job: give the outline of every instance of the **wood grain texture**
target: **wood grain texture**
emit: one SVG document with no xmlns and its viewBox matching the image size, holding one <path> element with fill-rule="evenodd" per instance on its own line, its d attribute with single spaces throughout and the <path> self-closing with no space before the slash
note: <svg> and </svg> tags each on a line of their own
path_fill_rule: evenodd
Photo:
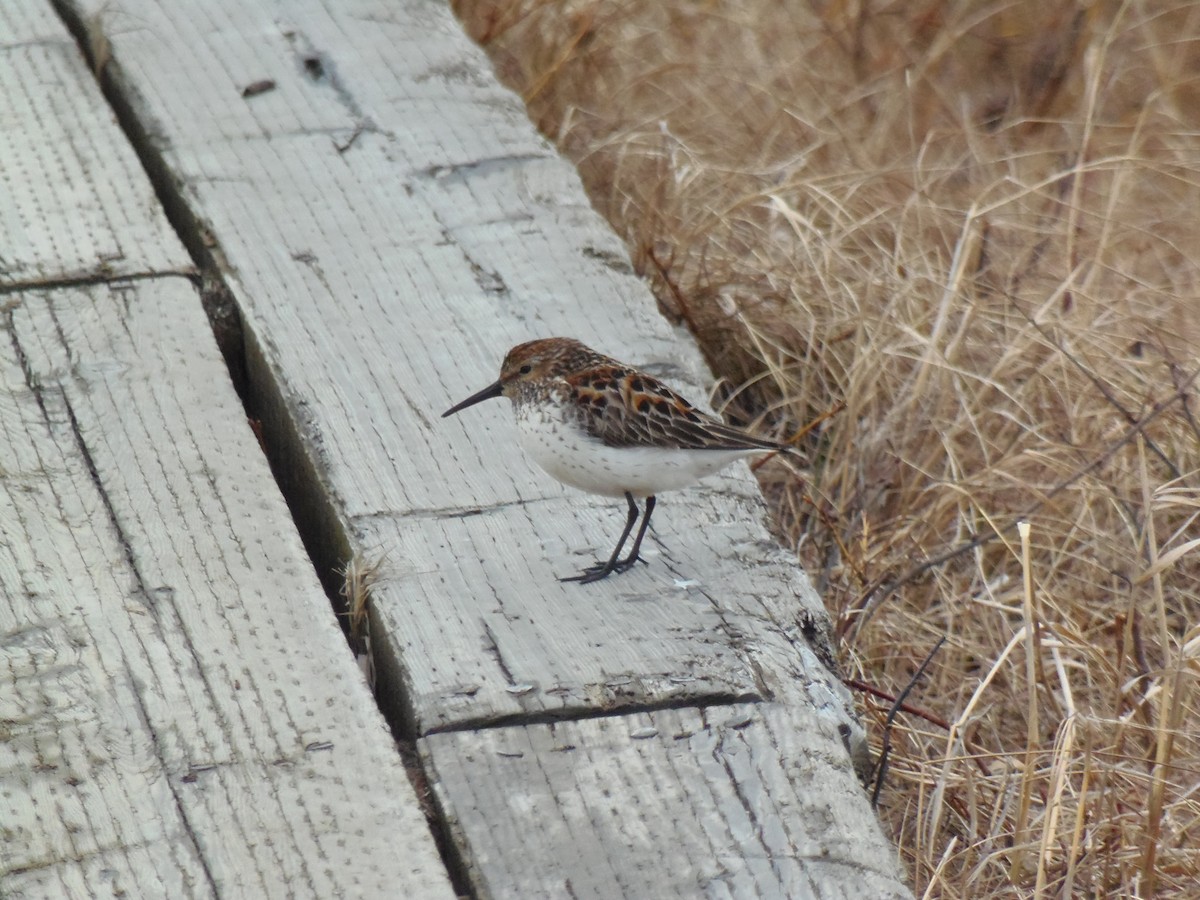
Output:
<svg viewBox="0 0 1200 900">
<path fill-rule="evenodd" d="M 514 97 L 497 87 L 483 59 L 438 2 L 394 6 L 361 0 L 333 9 L 322 4 L 167 3 L 125 2 L 112 16 L 113 72 L 158 130 L 168 166 L 219 243 L 251 342 L 284 397 L 288 426 L 301 433 L 321 482 L 361 551 L 385 555 L 416 554 L 420 571 L 452 572 L 452 590 L 428 578 L 414 596 L 400 578 L 379 590 L 377 641 L 417 679 L 437 678 L 437 684 L 410 697 L 423 728 L 482 721 L 529 709 L 492 678 L 498 671 L 481 621 L 498 602 L 509 616 L 545 623 L 547 609 L 600 604 L 606 612 L 594 641 L 615 652 L 608 673 L 651 677 L 666 670 L 659 649 L 678 614 L 680 634 L 713 634 L 707 609 L 663 608 L 650 632 L 642 615 L 607 615 L 629 590 L 648 594 L 661 586 L 647 571 L 569 591 L 547 575 L 571 573 L 588 557 L 612 541 L 613 512 L 567 492 L 528 465 L 515 444 L 510 412 L 500 402 L 445 422 L 439 412 L 495 377 L 504 349 L 535 334 L 579 334 L 599 349 L 645 365 L 697 399 L 705 397 L 703 369 L 695 353 L 654 312 L 645 288 L 629 271 L 622 248 L 585 203 L 576 175 L 531 129 Z M 787 595 L 785 619 L 823 617 L 819 599 L 766 542 L 754 486 L 741 467 L 736 476 L 664 500 L 663 520 L 676 522 L 670 549 L 685 553 L 708 588 L 744 607 L 744 625 L 769 618 L 758 596 Z M 575 711 L 608 707 L 605 694 L 582 689 L 603 680 L 603 655 L 580 656 L 569 614 L 557 617 L 563 641 L 544 631 L 519 654 L 541 656 L 535 678 L 558 686 L 567 672 Z M 516 525 L 499 553 L 511 555 L 504 579 L 466 559 L 459 546 L 473 527 L 462 512 L 539 505 L 544 513 L 533 535 Z M 685 656 L 718 698 L 744 690 L 750 665 L 744 652 L 728 637 L 698 642 Z M 448 708 L 442 686 L 478 684 L 483 670 L 497 689 L 464 693 Z M 243 99 L 242 86 L 268 77 L 277 84 L 271 92 Z M 661 680 L 662 692 L 647 702 L 672 702 L 679 693 Z M 769 622 L 760 639 L 770 644 L 778 622 Z M 415 625 L 403 634 L 389 627 L 403 620 Z"/>
<path fill-rule="evenodd" d="M 570 715 L 581 709 L 607 712 L 621 708 L 783 697 L 821 698 L 819 705 L 835 721 L 847 723 L 843 690 L 814 655 L 806 636 L 825 619 L 810 620 L 798 599 L 814 596 L 805 576 L 761 532 L 761 498 L 744 496 L 744 477 L 713 478 L 713 486 L 674 504 L 675 494 L 661 501 L 644 553 L 647 563 L 597 591 L 559 580 L 607 553 L 624 519 L 624 507 L 600 498 L 574 496 L 497 505 L 446 516 L 371 517 L 354 522 L 360 545 L 386 555 L 376 597 L 379 621 L 408 661 L 384 659 L 406 686 L 421 733 L 458 726 L 487 710 L 488 718 L 527 715 Z M 428 665 L 411 665 L 431 655 Z"/>
<path fill-rule="evenodd" d="M 0 527 L 0 896 L 16 898 L 119 896 L 156 897 L 360 896 L 397 890 L 417 896 L 453 896 L 424 819 L 382 720 L 354 664 L 241 408 L 191 282 L 163 274 L 191 271 L 191 262 L 169 225 L 132 148 L 120 133 L 74 41 L 45 0 L 15 0 L 0 5 L 0 286 Z M 55 290 L 19 290 L 49 282 Z"/>
<path fill-rule="evenodd" d="M 556 498 L 488 508 L 458 517 L 439 517 L 434 528 L 426 517 L 380 517 L 355 522 L 364 546 L 388 549 L 383 579 L 376 592 L 379 623 L 411 664 L 382 659 L 404 681 L 420 733 L 456 726 L 471 718 L 543 714 L 566 715 L 576 711 L 761 696 L 753 662 L 738 648 L 737 619 L 705 590 L 704 578 L 718 578 L 719 566 L 710 560 L 690 571 L 687 528 L 695 523 L 695 503 L 684 506 L 683 534 L 668 525 L 670 508 L 661 511 L 663 527 L 647 542 L 647 566 L 613 584 L 613 589 L 593 592 L 556 579 L 574 573 L 609 549 L 625 516 L 622 510 L 592 499 Z M 716 495 L 707 495 L 713 513 L 727 512 L 734 537 L 745 537 L 744 508 Z M 437 647 L 438 659 L 416 665 L 430 650 Z M 488 596 L 480 596 L 480 584 L 495 585 Z M 449 554 L 459 560 L 455 566 L 443 564 Z M 532 580 L 537 590 L 523 589 Z"/>
<path fill-rule="evenodd" d="M 123 284 L 12 294 L 6 298 L 0 393 L 0 591 L 0 832 L 0 894 L 12 897 L 128 895 L 173 897 L 358 896 L 398 891 L 415 896 L 453 896 L 391 739 L 349 655 L 227 377 L 193 287 L 183 279 L 146 279 Z"/>
<path fill-rule="evenodd" d="M 0 10 L 0 286 L 192 270 L 191 262 L 167 221 L 130 145 L 119 136 L 111 113 L 81 57 L 78 47 L 45 0 L 4 0 Z"/>
<path fill-rule="evenodd" d="M 892 857 L 854 780 L 848 748 L 862 745 L 847 693 L 814 651 L 827 620 L 806 578 L 769 543 L 747 469 L 663 499 L 651 566 L 592 586 L 556 582 L 609 547 L 622 510 L 571 494 L 531 468 L 515 446 L 510 412 L 499 402 L 442 422 L 441 411 L 494 379 L 506 348 L 529 337 L 566 334 L 653 371 L 698 400 L 709 380 L 694 350 L 659 317 L 644 286 L 631 274 L 623 249 L 587 204 L 574 172 L 533 132 L 518 101 L 501 88 L 441 2 L 365 0 L 249 4 L 232 0 L 125 0 L 100 21 L 102 0 L 64 0 L 85 20 L 100 22 L 113 47 L 107 72 L 147 132 L 182 200 L 212 237 L 245 325 L 253 395 L 271 395 L 267 432 L 289 436 L 305 457 L 285 469 L 312 473 L 299 492 L 328 504 L 354 552 L 385 561 L 387 576 L 376 592 L 373 636 L 390 689 L 403 692 L 415 734 L 556 716 L 587 717 L 620 708 L 726 704 L 737 698 L 804 710 L 804 721 L 817 720 L 815 753 L 837 770 L 827 811 L 843 815 L 883 874 Z M 462 780 L 481 784 L 443 792 L 447 820 L 462 824 L 470 855 L 496 816 L 471 804 L 471 790 L 526 796 L 541 789 L 537 771 L 470 768 L 464 755 Z M 562 853 L 566 814 L 530 820 L 522 862 L 532 873 L 556 871 Z M 662 787 L 638 778 L 580 786 L 587 801 L 635 807 Z M 492 858 L 476 867 L 478 889 L 504 893 L 515 861 Z M 805 817 L 798 781 L 774 778 L 769 802 Z M 856 871 L 830 866 L 810 873 L 832 897 L 850 891 Z M 682 770 L 657 769 L 670 793 L 687 790 Z M 244 87 L 267 80 L 274 89 L 243 97 Z M 438 741 L 493 740 L 455 733 Z"/>
<path fill-rule="evenodd" d="M 663 898 L 845 898 L 857 900 L 907 897 L 907 889 L 896 879 L 891 850 L 878 840 L 863 840 L 878 828 L 838 755 L 830 756 L 827 724 L 797 706 L 739 704 L 702 710 L 665 710 L 627 716 L 433 735 L 421 741 L 435 793 L 443 805 L 459 812 L 453 826 L 482 897 Z"/>
</svg>

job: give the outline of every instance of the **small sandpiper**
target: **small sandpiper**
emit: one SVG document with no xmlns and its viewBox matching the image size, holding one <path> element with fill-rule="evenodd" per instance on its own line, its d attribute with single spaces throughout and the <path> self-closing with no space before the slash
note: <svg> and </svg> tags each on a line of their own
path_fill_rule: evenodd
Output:
<svg viewBox="0 0 1200 900">
<path fill-rule="evenodd" d="M 592 350 L 576 340 L 562 337 L 535 340 L 512 347 L 503 361 L 499 380 L 444 412 L 443 419 L 480 402 L 505 395 L 513 402 L 522 447 L 542 469 L 559 481 L 586 492 L 627 499 L 629 516 L 611 557 L 561 581 L 593 582 L 630 569 L 636 562 L 659 492 L 684 488 L 750 454 L 790 450 L 785 445 L 727 425 L 700 410 L 651 375 Z M 636 498 L 645 498 L 645 511 L 629 556 L 621 558 L 622 550 L 640 514 Z"/>
</svg>

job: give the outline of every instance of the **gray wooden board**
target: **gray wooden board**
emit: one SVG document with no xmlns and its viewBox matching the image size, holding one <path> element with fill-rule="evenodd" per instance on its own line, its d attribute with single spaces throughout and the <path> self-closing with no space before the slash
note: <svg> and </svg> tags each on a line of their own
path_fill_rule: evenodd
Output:
<svg viewBox="0 0 1200 900">
<path fill-rule="evenodd" d="M 191 270 L 191 262 L 168 223 L 133 150 L 116 129 L 112 114 L 74 42 L 46 0 L 5 0 L 0 5 L 0 286 L 160 272 Z"/>
<path fill-rule="evenodd" d="M 451 825 L 481 897 L 504 898 L 774 898 L 850 898 L 860 900 L 909 896 L 896 876 L 892 851 L 881 842 L 862 840 L 878 827 L 839 757 L 829 755 L 828 723 L 800 708 L 769 704 L 740 704 L 703 710 L 664 710 L 627 716 L 431 735 L 420 742 L 436 797 L 458 815 Z"/>
<path fill-rule="evenodd" d="M 377 594 L 376 647 L 403 672 L 420 732 L 531 714 L 586 715 L 613 708 L 612 682 L 630 679 L 644 705 L 724 702 L 745 692 L 812 707 L 832 735 L 853 725 L 847 694 L 812 654 L 805 636 L 825 614 L 804 577 L 768 547 L 745 467 L 713 486 L 664 498 L 660 560 L 597 586 L 564 586 L 551 577 L 572 570 L 611 541 L 621 510 L 573 496 L 532 469 L 514 445 L 510 413 L 498 402 L 445 422 L 437 417 L 448 405 L 495 379 L 503 350 L 520 340 L 557 333 L 582 337 L 602 350 L 651 366 L 698 399 L 706 380 L 697 356 L 655 313 L 648 293 L 629 270 L 622 247 L 589 207 L 573 171 L 534 133 L 516 99 L 497 86 L 481 53 L 467 42 L 445 4 L 431 0 L 244 3 L 239 0 L 65 0 L 108 35 L 113 53 L 107 72 L 149 130 L 184 198 L 215 239 L 245 326 L 251 357 L 262 361 L 289 420 L 267 428 L 297 431 L 356 551 L 388 559 L 389 574 Z M 244 87 L 270 79 L 275 88 L 246 98 Z M 877 851 L 886 846 L 876 828 L 860 836 Z M 826 748 L 850 772 L 842 741 Z M 702 585 L 676 593 L 674 575 Z M 721 515 L 738 518 L 732 529 L 712 527 Z M 691 688 L 670 676 L 695 675 Z M 580 616 L 588 630 L 562 624 Z"/>
<path fill-rule="evenodd" d="M 376 591 L 379 620 L 407 660 L 426 658 L 437 647 L 437 657 L 400 673 L 419 717 L 418 731 L 447 729 L 481 707 L 506 714 L 566 714 L 583 706 L 594 710 L 795 694 L 820 682 L 821 704 L 835 720 L 845 720 L 844 708 L 832 700 L 842 693 L 800 635 L 804 624 L 780 615 L 811 589 L 801 572 L 783 562 L 763 563 L 779 550 L 764 539 L 759 523 L 762 500 L 741 494 L 744 479 L 716 478 L 716 489 L 696 492 L 678 507 L 664 499 L 644 552 L 647 562 L 602 591 L 559 580 L 606 554 L 624 518 L 624 507 L 599 498 L 567 497 L 497 505 L 456 516 L 371 517 L 354 522 L 361 544 L 383 560 L 382 579 Z M 735 580 L 727 573 L 744 565 L 748 570 Z M 712 538 L 711 544 L 695 541 L 697 531 Z"/>
<path fill-rule="evenodd" d="M 443 868 L 389 735 L 350 655 L 227 377 L 192 284 L 169 278 L 7 295 L 0 370 L 0 714 L 0 894 L 12 897 L 127 895 L 134 896 L 452 896 Z"/>
<path fill-rule="evenodd" d="M 623 249 L 587 205 L 573 171 L 533 132 L 513 96 L 497 87 L 482 57 L 439 3 L 260 4 L 128 1 L 98 21 L 111 29 L 112 71 L 154 126 L 173 172 L 220 245 L 247 329 L 281 386 L 344 521 L 364 537 L 359 549 L 397 555 L 403 550 L 379 520 L 424 519 L 423 567 L 475 572 L 454 591 L 382 589 L 378 599 L 383 620 L 423 617 L 426 627 L 404 634 L 376 633 L 418 678 L 435 671 L 441 684 L 470 684 L 494 664 L 477 626 L 500 591 L 505 611 L 531 621 L 568 596 L 550 574 L 581 560 L 551 560 L 538 536 L 511 533 L 513 558 L 550 560 L 492 583 L 482 567 L 463 565 L 457 549 L 438 534 L 459 528 L 461 510 L 547 501 L 544 509 L 570 517 L 543 521 L 590 555 L 612 539 L 621 515 L 589 503 L 581 511 L 559 501 L 566 491 L 529 466 L 514 443 L 509 413 L 500 403 L 445 422 L 439 412 L 495 377 L 503 350 L 522 339 L 552 333 L 577 333 L 604 349 L 656 367 L 695 397 L 703 396 L 698 358 L 656 314 L 643 285 L 621 263 Z M 796 609 L 823 616 L 812 590 L 795 589 L 794 566 L 753 553 L 702 574 L 727 594 L 788 593 Z M 607 616 L 600 644 L 622 650 L 608 670 L 650 676 L 663 671 L 658 635 L 638 616 Z M 666 500 L 681 532 L 672 542 L 692 544 L 697 559 L 724 559 L 725 529 L 700 528 L 711 502 L 699 491 Z M 437 727 L 527 711 L 529 703 L 500 690 L 461 695 L 452 710 L 423 704 L 417 718 Z M 721 695 L 744 684 L 746 659 L 728 640 L 697 644 L 687 656 Z M 552 640 L 527 649 L 546 657 L 546 673 L 576 672 L 573 683 L 594 684 L 605 674 L 595 654 L 578 658 L 571 643 Z M 582 604 L 656 586 L 642 573 L 572 590 Z M 712 633 L 707 610 L 679 604 L 680 633 Z M 735 505 L 742 535 L 762 536 L 758 503 Z M 755 490 L 744 469 L 715 490 L 747 498 Z M 605 705 L 606 697 L 573 690 L 570 698 L 583 708 Z M 243 99 L 244 85 L 273 78 L 275 90 Z M 447 602 L 477 607 L 444 619 Z M 440 702 L 436 689 L 412 699 Z M 85 18 L 99 7 L 79 4 Z"/>
</svg>

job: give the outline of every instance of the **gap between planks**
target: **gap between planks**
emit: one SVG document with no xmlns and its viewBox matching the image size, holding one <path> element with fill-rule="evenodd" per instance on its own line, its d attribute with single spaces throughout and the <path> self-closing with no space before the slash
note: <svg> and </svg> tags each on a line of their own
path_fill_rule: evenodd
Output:
<svg viewBox="0 0 1200 900">
<path fill-rule="evenodd" d="M 308 441 L 287 411 L 287 405 L 263 352 L 252 337 L 239 329 L 237 341 L 220 341 L 232 379 L 238 371 L 245 373 L 245 382 L 238 385 L 248 419 L 260 422 L 259 439 L 317 574 L 333 607 L 342 614 L 338 569 L 350 558 L 353 542 L 320 475 Z M 50 0 L 86 57 L 119 124 L 145 169 L 168 218 L 196 264 L 196 270 L 185 273 L 191 280 L 211 281 L 228 291 L 220 245 L 183 196 L 167 163 L 106 65 L 97 65 L 95 37 L 102 23 L 83 20 L 64 0 Z M 525 712 L 472 718 L 422 729 L 411 726 L 414 721 L 399 680 L 388 678 L 376 687 L 377 700 L 398 738 L 411 741 L 427 735 L 537 724 L 613 718 L 663 710 L 684 710 L 773 701 L 769 691 L 713 693 L 697 698 L 668 697 L 660 702 L 626 704 L 609 709 L 581 706 L 562 711 Z M 536 498 L 515 503 L 410 510 L 404 518 L 467 518 L 505 508 L 545 502 L 553 498 Z M 64 286 L 110 283 L 165 276 L 170 273 L 145 273 L 111 278 L 97 277 L 64 280 Z M 232 360 L 227 352 L 232 344 L 241 354 Z M 371 517 L 356 514 L 348 525 Z M 6 287 L 4 293 L 30 285 Z"/>
<path fill-rule="evenodd" d="M 308 559 L 340 621 L 342 612 L 337 571 L 351 556 L 349 538 L 342 527 L 329 493 L 322 491 L 316 465 L 307 452 L 304 437 L 295 428 L 259 346 L 250 346 L 235 303 L 232 323 L 217 322 L 207 294 L 215 292 L 231 297 L 231 289 L 223 274 L 228 268 L 217 240 L 180 193 L 168 165 L 125 96 L 95 56 L 102 22 L 82 20 L 64 0 L 49 0 L 84 56 L 119 127 L 137 156 L 172 227 L 195 265 L 184 269 L 47 279 L 0 286 L 0 296 L 32 291 L 80 288 L 183 277 L 192 283 L 203 302 L 204 311 L 245 414 L 252 426 L 281 494 L 287 504 Z M 372 686 L 376 704 L 392 732 L 401 766 L 416 796 L 453 891 L 460 897 L 474 896 L 464 862 L 443 816 L 429 804 L 430 774 L 422 762 L 415 734 L 405 734 L 399 713 L 381 701 L 378 686 Z M 0 313 L 9 309 L 0 302 Z"/>
<path fill-rule="evenodd" d="M 236 346 L 247 361 L 247 389 L 242 398 L 248 413 L 264 422 L 264 449 L 272 462 L 276 479 L 292 510 L 295 521 L 305 541 L 306 549 L 333 603 L 338 606 L 333 570 L 349 557 L 350 540 L 347 528 L 353 528 L 354 518 L 347 524 L 339 517 L 318 473 L 320 447 L 313 447 L 304 439 L 303 424 L 288 417 L 282 389 L 270 376 L 262 348 L 248 344 L 244 334 Z M 144 164 L 174 227 L 207 278 L 220 276 L 222 251 L 178 191 L 162 157 L 110 79 L 101 74 L 101 83 L 122 127 Z M 479 730 L 479 725 L 490 731 L 513 725 L 525 726 L 541 721 L 554 722 L 616 719 L 647 711 L 700 709 L 740 702 L 762 702 L 760 697 L 732 694 L 706 696 L 703 703 L 676 700 L 614 709 L 578 709 L 572 714 L 528 713 L 466 721 L 447 727 L 430 729 L 428 733 Z M 81 36 L 85 25 L 72 19 L 59 0 L 55 4 L 87 53 L 90 44 Z M 383 705 L 384 711 L 395 728 L 394 712 Z M 457 868 L 442 852 L 452 872 Z M 475 515 L 474 508 L 463 512 L 465 516 Z"/>
</svg>

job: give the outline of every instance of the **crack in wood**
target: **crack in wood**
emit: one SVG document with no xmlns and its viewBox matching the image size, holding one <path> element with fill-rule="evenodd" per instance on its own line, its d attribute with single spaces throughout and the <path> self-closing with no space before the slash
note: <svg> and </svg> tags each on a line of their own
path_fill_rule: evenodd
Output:
<svg viewBox="0 0 1200 900">
<path fill-rule="evenodd" d="M 744 634 L 729 618 L 730 611 L 710 592 L 699 586 L 698 591 L 709 603 L 717 614 L 720 624 L 720 630 L 727 638 L 731 647 L 748 667 L 759 696 L 763 701 L 769 702 L 775 700 L 775 693 L 768 685 L 766 675 L 761 664 L 754 656 Z M 656 540 L 660 547 L 660 556 L 669 571 L 678 578 L 683 577 L 670 557 L 666 548 Z"/>
<path fill-rule="evenodd" d="M 51 415 L 47 399 L 52 391 L 66 414 L 73 441 L 101 501 L 127 564 L 135 580 L 139 599 L 151 616 L 157 618 L 157 612 L 150 598 L 150 594 L 135 563 L 133 549 L 121 528 L 110 499 L 105 489 L 73 408 L 64 387 L 56 382 L 49 388 L 34 370 L 17 333 L 14 304 L 4 308 L 5 326 L 9 333 L 11 344 L 26 385 L 38 407 L 48 431 L 52 431 L 55 417 Z M 50 310 L 59 339 L 65 347 L 69 347 L 62 332 L 61 324 Z"/>
<path fill-rule="evenodd" d="M 510 154 L 457 163 L 433 165 L 420 170 L 416 174 L 430 180 L 441 180 L 452 179 L 465 180 L 472 176 L 488 173 L 492 171 L 502 171 L 515 166 L 521 166 L 527 163 L 547 160 L 549 156 L 540 154 Z"/>
<path fill-rule="evenodd" d="M 56 392 L 64 409 L 75 445 L 88 471 L 90 478 L 102 504 L 116 540 L 120 547 L 128 569 L 135 582 L 135 597 L 155 620 L 159 620 L 159 612 L 152 598 L 152 592 L 144 581 L 136 560 L 132 545 L 120 522 L 84 436 L 74 409 L 63 386 L 56 386 Z"/>
<path fill-rule="evenodd" d="M 398 393 L 414 416 L 421 424 L 425 430 L 430 431 L 434 428 L 434 424 L 425 414 L 424 410 L 410 395 L 407 390 L 399 389 Z"/>
<path fill-rule="evenodd" d="M 561 497 L 549 496 L 526 499 L 518 499 L 481 506 L 458 506 L 413 508 L 402 512 L 381 510 L 376 512 L 358 513 L 348 519 L 351 527 L 358 523 L 367 523 L 396 520 L 420 520 L 459 519 L 501 512 L 508 510 L 561 501 Z"/>
<path fill-rule="evenodd" d="M 370 115 L 366 114 L 353 92 L 341 76 L 330 54 L 318 49 L 306 33 L 297 29 L 290 28 L 282 33 L 291 47 L 303 74 L 313 83 L 327 85 L 333 92 L 337 103 L 349 114 L 353 124 L 348 138 L 343 141 L 334 141 L 334 147 L 339 155 L 348 152 L 364 133 L 379 134 L 391 140 L 395 140 L 395 134 L 379 126 Z"/>
<path fill-rule="evenodd" d="M 97 286 L 119 287 L 122 283 L 145 281 L 175 277 L 182 277 L 194 280 L 199 277 L 199 271 L 192 266 L 178 269 L 158 269 L 154 271 L 138 272 L 123 272 L 118 275 L 106 271 L 101 267 L 95 271 L 53 278 L 37 278 L 0 282 L 0 296 L 14 294 L 49 291 Z"/>
<path fill-rule="evenodd" d="M 703 714 L 708 710 L 743 704 L 759 704 L 767 702 L 762 696 L 752 693 L 715 692 L 701 697 L 670 698 L 650 703 L 631 703 L 608 707 L 576 707 L 559 711 L 521 712 L 504 715 L 464 718 L 448 724 L 435 726 L 422 731 L 421 736 L 490 730 L 537 725 L 551 725 L 563 723 L 610 719 L 671 710 L 695 710 Z"/>
<path fill-rule="evenodd" d="M 5 329 L 9 334 L 10 341 L 16 360 L 21 371 L 25 382 L 39 408 L 44 421 L 49 421 L 40 378 L 33 370 L 27 355 L 18 337 L 15 320 L 15 311 L 22 304 L 18 301 L 11 301 L 4 304 L 2 308 Z"/>
<path fill-rule="evenodd" d="M 744 791 L 742 781 L 735 772 L 725 748 L 726 741 L 731 738 L 739 740 L 748 751 L 750 749 L 737 733 L 730 734 L 730 730 L 718 727 L 719 736 L 712 750 L 712 756 L 715 762 L 722 767 L 726 774 L 734 796 L 740 804 L 752 827 L 756 840 L 763 849 L 766 859 L 772 860 L 772 868 L 777 877 L 781 876 L 773 859 L 774 855 L 766 841 L 759 815 L 754 804 Z"/>
<path fill-rule="evenodd" d="M 138 712 L 143 725 L 150 737 L 154 750 L 154 754 L 159 763 L 192 852 L 203 872 L 211 895 L 216 897 L 221 895 L 216 878 L 203 849 L 199 834 L 188 815 L 186 805 L 180 794 L 180 790 L 169 769 L 160 736 L 153 723 L 138 683 L 132 678 L 130 684 L 131 692 L 138 706 Z"/>
<path fill-rule="evenodd" d="M 513 685 L 515 682 L 513 673 L 506 662 L 500 649 L 497 638 L 490 624 L 486 619 L 481 617 L 480 622 L 487 640 L 484 649 L 495 661 L 506 681 L 506 685 Z"/>
<path fill-rule="evenodd" d="M 470 271 L 475 282 L 482 292 L 506 299 L 511 298 L 511 291 L 500 272 L 493 268 L 489 268 L 475 259 L 463 242 L 459 240 L 452 230 L 442 222 L 440 215 L 435 213 L 434 218 L 441 226 L 442 245 L 452 247 L 459 252 Z"/>
</svg>

